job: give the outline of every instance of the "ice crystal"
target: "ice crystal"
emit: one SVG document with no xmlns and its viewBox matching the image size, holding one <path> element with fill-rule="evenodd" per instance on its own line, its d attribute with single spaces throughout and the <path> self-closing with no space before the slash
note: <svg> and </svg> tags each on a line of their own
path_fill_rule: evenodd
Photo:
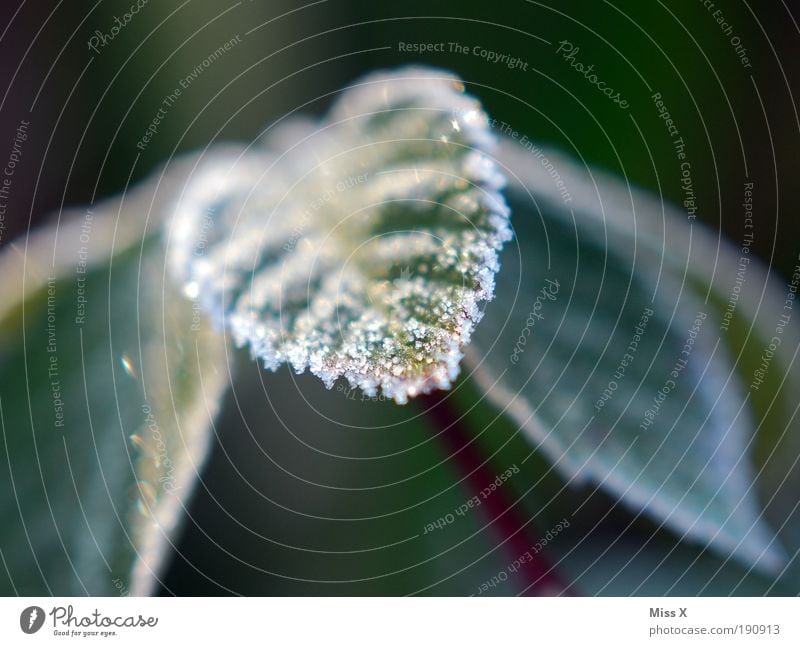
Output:
<svg viewBox="0 0 800 646">
<path fill-rule="evenodd" d="M 308 369 L 331 387 L 340 376 L 372 397 L 379 390 L 402 404 L 415 395 L 450 386 L 458 373 L 463 348 L 482 315 L 481 305 L 492 298 L 500 248 L 511 236 L 508 208 L 499 192 L 505 180 L 490 154 L 495 142 L 479 102 L 466 94 L 460 80 L 447 72 L 426 68 L 407 68 L 367 76 L 341 94 L 323 121 L 293 120 L 271 129 L 263 145 L 212 151 L 193 173 L 177 203 L 166 232 L 172 268 L 184 285 L 184 294 L 200 303 L 218 325 L 227 327 L 237 345 L 245 345 L 272 370 L 287 361 L 298 373 Z"/>
</svg>

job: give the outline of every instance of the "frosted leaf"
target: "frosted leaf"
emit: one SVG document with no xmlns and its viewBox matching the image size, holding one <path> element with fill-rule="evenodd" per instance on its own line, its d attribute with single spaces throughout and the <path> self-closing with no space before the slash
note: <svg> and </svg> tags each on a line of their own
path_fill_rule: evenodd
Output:
<svg viewBox="0 0 800 646">
<path fill-rule="evenodd" d="M 272 370 L 287 361 L 298 373 L 309 369 L 330 387 L 341 377 L 371 396 L 379 391 L 401 403 L 418 394 L 449 387 L 458 373 L 463 348 L 482 315 L 481 305 L 492 298 L 500 248 L 511 237 L 508 208 L 499 192 L 505 182 L 490 154 L 494 141 L 479 102 L 464 93 L 463 83 L 449 73 L 425 68 L 407 68 L 394 72 L 369 75 L 341 95 L 321 123 L 297 120 L 278 126 L 263 146 L 213 151 L 187 182 L 166 233 L 171 264 L 189 298 L 196 299 L 218 325 L 229 329 L 237 345 L 245 345 Z"/>
</svg>

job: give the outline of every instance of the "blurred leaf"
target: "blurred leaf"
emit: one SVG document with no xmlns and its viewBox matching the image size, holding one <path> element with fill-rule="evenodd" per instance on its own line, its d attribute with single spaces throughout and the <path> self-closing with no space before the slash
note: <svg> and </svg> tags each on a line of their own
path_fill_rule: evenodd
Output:
<svg viewBox="0 0 800 646">
<path fill-rule="evenodd" d="M 702 551 L 682 543 L 675 544 L 659 539 L 645 541 L 619 533 L 610 535 L 591 532 L 580 541 L 572 539 L 558 540 L 546 554 L 574 584 L 576 590 L 582 595 L 601 596 L 753 596 L 797 594 L 788 586 L 788 581 L 778 582 L 733 560 L 721 558 L 708 551 Z"/>
<path fill-rule="evenodd" d="M 0 549 L 5 563 L 0 572 L 0 589 L 4 594 L 47 595 L 147 593 L 161 568 L 165 543 L 172 538 L 206 452 L 210 425 L 227 382 L 223 341 L 165 278 L 164 259 L 158 238 L 145 235 L 147 208 L 155 197 L 153 181 L 122 202 L 102 203 L 95 212 L 76 213 L 26 239 L 8 246 L 0 257 L 0 271 L 5 278 L 0 293 L 0 407 L 2 411 L 0 486 L 4 522 L 0 534 Z"/>
<path fill-rule="evenodd" d="M 297 121 L 278 126 L 267 147 L 210 154 L 183 194 L 168 232 L 171 263 L 190 297 L 197 297 L 217 323 L 228 325 L 237 344 L 246 346 L 272 370 L 286 361 L 299 373 L 309 369 L 330 387 L 340 377 L 372 396 L 379 391 L 401 403 L 418 394 L 449 386 L 458 374 L 463 348 L 481 315 L 479 304 L 492 298 L 498 251 L 510 236 L 507 207 L 497 191 L 505 181 L 485 151 L 494 143 L 478 101 L 463 94 L 463 83 L 449 73 L 426 68 L 406 68 L 390 73 L 376 73 L 361 80 L 338 98 L 326 120 L 318 124 Z"/>
<path fill-rule="evenodd" d="M 508 141 L 502 143 L 500 158 L 518 182 L 511 197 L 518 247 L 505 251 L 498 287 L 498 301 L 477 329 L 470 358 L 478 381 L 495 403 L 513 417 L 534 444 L 571 483 L 602 486 L 637 512 L 645 512 L 683 537 L 771 573 L 779 573 L 786 563 L 785 553 L 765 521 L 755 487 L 755 473 L 750 460 L 755 428 L 751 404 L 723 338 L 714 304 L 705 300 L 713 267 L 726 282 L 734 280 L 734 255 L 697 224 L 687 226 L 686 217 L 610 178 L 584 172 L 557 154 L 546 153 L 544 159 Z"/>
<path fill-rule="evenodd" d="M 745 281 L 739 289 L 738 304 L 723 338 L 733 355 L 738 357 L 737 370 L 741 377 L 758 388 L 751 387 L 748 394 L 753 420 L 758 432 L 754 455 L 759 472 L 757 483 L 766 514 L 793 558 L 790 564 L 795 579 L 800 573 L 800 427 L 799 402 L 796 394 L 800 391 L 800 327 L 795 313 L 797 288 L 800 281 L 800 265 L 780 291 L 776 286 L 777 278 L 773 270 L 770 274 L 753 260 L 744 271 Z M 729 310 L 728 295 L 717 287 L 710 300 L 718 317 L 724 317 Z M 732 289 L 730 277 L 726 289 Z"/>
</svg>

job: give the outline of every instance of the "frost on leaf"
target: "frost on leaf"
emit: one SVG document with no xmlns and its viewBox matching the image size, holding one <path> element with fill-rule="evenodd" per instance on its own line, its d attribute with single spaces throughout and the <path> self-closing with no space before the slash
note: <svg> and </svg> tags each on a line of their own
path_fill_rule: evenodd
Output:
<svg viewBox="0 0 800 646">
<path fill-rule="evenodd" d="M 492 298 L 500 248 L 511 237 L 508 208 L 499 192 L 505 181 L 490 155 L 494 141 L 479 102 L 464 93 L 463 83 L 449 73 L 424 67 L 367 76 L 340 95 L 323 121 L 295 120 L 270 128 L 265 145 L 212 150 L 199 165 L 184 188 L 166 232 L 172 267 L 186 288 L 184 292 L 230 332 L 238 345 L 245 345 L 272 370 L 287 361 L 298 373 L 308 369 L 331 387 L 340 376 L 372 396 L 379 390 L 401 403 L 418 394 L 449 387 L 459 371 L 462 349 L 482 315 L 481 303 Z"/>
</svg>

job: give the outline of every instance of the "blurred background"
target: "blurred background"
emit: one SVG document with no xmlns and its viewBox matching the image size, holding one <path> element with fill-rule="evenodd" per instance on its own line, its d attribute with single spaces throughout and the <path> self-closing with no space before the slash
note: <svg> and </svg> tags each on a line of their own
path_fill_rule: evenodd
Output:
<svg viewBox="0 0 800 646">
<path fill-rule="evenodd" d="M 312 2 L 177 0 L 104 0 L 82 3 L 6 0 L 0 12 L 0 160 L 18 143 L 18 159 L 0 232 L 2 247 L 63 206 L 88 203 L 135 183 L 174 155 L 224 140 L 254 140 L 275 120 L 293 111 L 320 116 L 343 87 L 371 69 L 423 63 L 455 71 L 492 115 L 539 144 L 557 148 L 680 203 L 684 200 L 679 163 L 651 95 L 659 92 L 682 136 L 691 165 L 698 217 L 736 242 L 744 233 L 741 203 L 744 182 L 754 182 L 755 253 L 786 277 L 797 263 L 800 193 L 795 190 L 800 124 L 792 91 L 798 87 L 799 8 L 794 2 L 750 3 L 728 0 L 709 10 L 703 2 L 449 1 L 388 3 L 323 0 Z M 163 594 L 472 594 L 509 562 L 508 531 L 477 509 L 450 526 L 425 533 L 425 528 L 476 494 L 469 473 L 469 450 L 487 457 L 491 474 L 519 465 L 522 472 L 510 479 L 503 495 L 519 518 L 533 518 L 529 535 L 544 535 L 592 492 L 569 489 L 534 455 L 514 427 L 483 408 L 474 408 L 453 434 L 442 420 L 421 416 L 422 405 L 397 406 L 328 394 L 314 378 L 267 373 L 247 362 L 218 427 L 215 447 L 163 586 Z M 746 575 L 731 563 L 723 570 L 713 557 L 682 546 L 643 519 L 634 520 L 600 493 L 593 493 L 564 539 L 544 554 L 584 593 L 696 593 L 715 571 L 720 589 Z M 630 105 L 623 110 L 596 89 L 556 51 L 562 40 Z M 620 536 L 622 544 L 650 546 L 622 572 L 613 551 L 594 559 Z M 490 594 L 518 594 L 530 583 L 512 578 L 493 587 Z M 430 52 L 409 52 L 406 43 L 442 44 Z M 153 137 L 138 147 L 161 108 L 163 116 Z M 758 593 L 761 583 L 752 574 L 740 591 Z M 513 68 L 490 59 L 504 55 L 521 62 Z M 203 62 L 227 42 L 229 50 L 206 66 Z M 163 102 L 179 86 L 183 90 L 165 111 Z M 468 405 L 471 395 L 468 383 L 457 395 Z M 678 582 L 669 574 L 678 567 L 689 573 Z M 570 553 L 570 546 L 589 536 L 582 550 Z"/>
</svg>

